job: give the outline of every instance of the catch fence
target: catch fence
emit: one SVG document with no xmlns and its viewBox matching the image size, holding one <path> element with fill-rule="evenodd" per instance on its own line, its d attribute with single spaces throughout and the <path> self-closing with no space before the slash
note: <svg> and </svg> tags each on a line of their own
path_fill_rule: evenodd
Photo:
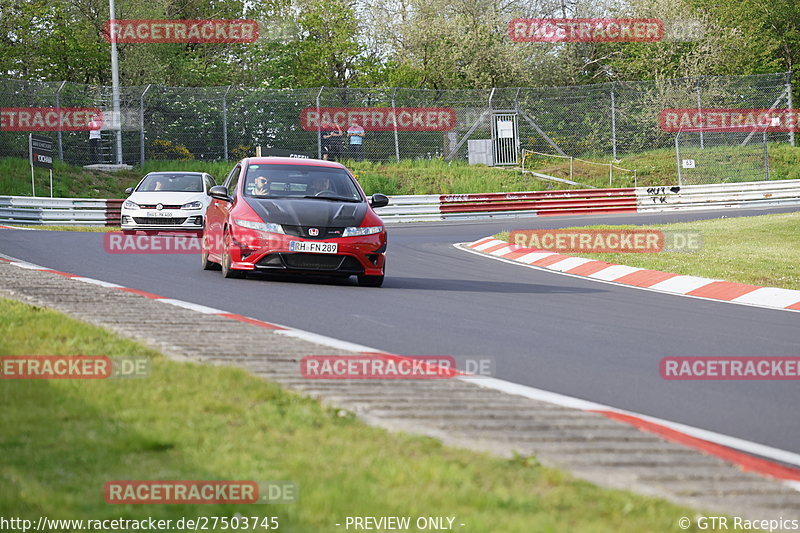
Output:
<svg viewBox="0 0 800 533">
<path fill-rule="evenodd" d="M 116 131 L 121 130 L 122 162 L 132 164 L 155 159 L 233 160 L 255 154 L 256 146 L 289 150 L 317 157 L 330 150 L 332 158 L 383 161 L 406 159 L 467 159 L 471 144 L 477 151 L 482 140 L 490 164 L 515 164 L 523 149 L 567 156 L 615 161 L 622 156 L 660 148 L 674 150 L 676 133 L 659 122 L 663 109 L 707 109 L 712 108 L 791 109 L 791 73 L 779 73 L 748 76 L 722 76 L 540 88 L 498 88 L 474 90 L 442 90 L 399 88 L 371 89 L 344 88 L 267 89 L 229 86 L 196 88 L 154 85 L 121 87 L 119 118 L 112 113 L 112 88 L 71 83 L 0 80 L 0 111 L 7 113 L 9 109 L 97 108 L 104 113 L 98 163 L 116 163 Z M 74 164 L 89 164 L 89 132 L 51 129 L 58 159 Z M 0 156 L 27 157 L 27 136 L 30 130 L 9 127 L 7 115 L 0 127 Z M 794 142 L 793 131 L 769 131 L 760 142 Z M 366 131 L 361 135 L 347 135 L 353 119 Z M 343 135 L 328 135 L 337 128 L 322 124 L 327 120 L 339 122 Z M 354 144 L 360 136 L 364 144 Z"/>
</svg>

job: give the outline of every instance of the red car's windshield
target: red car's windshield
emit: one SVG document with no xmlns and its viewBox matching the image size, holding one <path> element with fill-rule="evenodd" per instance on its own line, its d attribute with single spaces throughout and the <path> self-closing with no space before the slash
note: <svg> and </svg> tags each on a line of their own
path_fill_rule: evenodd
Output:
<svg viewBox="0 0 800 533">
<path fill-rule="evenodd" d="M 255 197 L 284 198 L 320 198 L 339 199 L 345 201 L 360 201 L 364 200 L 350 175 L 344 169 L 320 166 L 304 165 L 251 164 L 248 167 L 244 185 L 244 195 Z"/>
</svg>

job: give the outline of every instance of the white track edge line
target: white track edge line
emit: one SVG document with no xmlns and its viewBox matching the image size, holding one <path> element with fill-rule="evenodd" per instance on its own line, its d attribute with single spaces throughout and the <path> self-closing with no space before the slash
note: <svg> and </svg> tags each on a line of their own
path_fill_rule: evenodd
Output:
<svg viewBox="0 0 800 533">
<path fill-rule="evenodd" d="M 108 288 L 123 288 L 123 286 L 113 283 L 95 279 L 93 278 L 77 276 L 73 276 L 69 279 L 82 282 L 96 285 Z"/>
<path fill-rule="evenodd" d="M 608 411 L 632 416 L 664 426 L 690 436 L 760 456 L 791 464 L 800 466 L 800 454 L 735 437 L 671 421 L 573 397 L 493 378 L 472 379 L 466 378 L 458 379 L 466 379 L 478 385 L 508 393 L 565 407 L 588 411 Z"/>
</svg>

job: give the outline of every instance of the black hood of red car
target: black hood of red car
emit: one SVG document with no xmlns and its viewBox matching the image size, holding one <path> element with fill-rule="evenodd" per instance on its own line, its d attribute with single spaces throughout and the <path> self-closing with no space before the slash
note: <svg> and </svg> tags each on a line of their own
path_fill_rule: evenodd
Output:
<svg viewBox="0 0 800 533">
<path fill-rule="evenodd" d="M 250 197 L 245 197 L 246 202 L 260 216 L 263 221 L 282 225 L 327 227 L 341 227 L 360 226 L 367 212 L 368 203 L 364 202 L 344 202 L 329 200 L 297 198 L 288 198 L 266 199 Z"/>
</svg>

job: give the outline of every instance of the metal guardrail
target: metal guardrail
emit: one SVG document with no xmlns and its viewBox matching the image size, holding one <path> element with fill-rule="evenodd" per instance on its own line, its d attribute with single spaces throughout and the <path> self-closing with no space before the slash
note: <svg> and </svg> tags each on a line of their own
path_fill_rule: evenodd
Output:
<svg viewBox="0 0 800 533">
<path fill-rule="evenodd" d="M 763 207 L 800 205 L 800 179 L 711 185 L 669 186 L 605 189 L 590 189 L 555 191 L 530 191 L 499 193 L 436 195 L 406 195 L 390 196 L 390 205 L 375 210 L 387 223 L 420 222 L 530 216 L 581 215 L 747 207 Z M 0 196 L 0 224 L 118 225 L 122 199 L 82 199 L 6 196 Z"/>
<path fill-rule="evenodd" d="M 744 207 L 767 207 L 800 205 L 800 180 L 776 180 L 774 181 L 748 182 L 708 185 L 697 185 L 665 187 L 636 188 L 638 212 L 653 212 L 683 210 L 718 209 Z"/>
<path fill-rule="evenodd" d="M 433 221 L 459 219 L 502 218 L 525 216 L 540 216 L 549 215 L 636 212 L 637 200 L 634 187 L 623 189 L 592 189 L 557 191 L 529 191 L 501 193 L 406 196 L 390 197 L 390 205 L 376 211 L 387 222 Z"/>
<path fill-rule="evenodd" d="M 699 209 L 719 209 L 741 207 L 756 207 L 800 205 L 800 180 L 781 180 L 777 181 L 735 183 L 714 185 L 669 186 L 607 189 L 593 189 L 472 194 L 405 196 L 390 197 L 390 205 L 376 211 L 387 222 L 407 222 L 528 216 L 575 215 L 646 212 Z"/>
<path fill-rule="evenodd" d="M 108 226 L 119 225 L 121 206 L 124 200 L 118 199 L 57 198 L 15 196 L 0 196 L 0 224 L 54 225 L 75 225 Z"/>
</svg>

